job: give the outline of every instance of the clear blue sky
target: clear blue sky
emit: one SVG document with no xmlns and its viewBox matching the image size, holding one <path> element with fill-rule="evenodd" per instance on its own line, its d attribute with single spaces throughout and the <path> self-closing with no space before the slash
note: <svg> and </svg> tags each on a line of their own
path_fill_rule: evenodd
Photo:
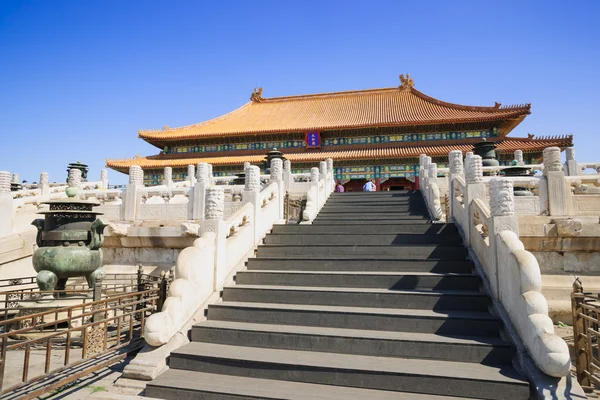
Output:
<svg viewBox="0 0 600 400">
<path fill-rule="evenodd" d="M 596 1 L 326 1 L 108 1 L 46 1 L 0 0 L 0 169 L 20 173 L 22 180 L 37 181 L 41 171 L 49 172 L 51 181 L 64 181 L 67 163 L 80 160 L 90 165 L 90 179 L 97 179 L 106 159 L 155 154 L 159 150 L 137 138 L 137 130 L 195 123 L 226 113 L 246 103 L 254 87 L 263 86 L 265 97 L 369 88 L 398 86 L 400 73 L 410 73 L 418 89 L 431 96 L 452 102 L 474 105 L 532 103 L 532 113 L 511 136 L 574 134 L 578 160 L 600 161 L 599 129 L 600 57 L 600 2 Z M 111 183 L 125 182 L 125 175 L 110 170 Z"/>
</svg>

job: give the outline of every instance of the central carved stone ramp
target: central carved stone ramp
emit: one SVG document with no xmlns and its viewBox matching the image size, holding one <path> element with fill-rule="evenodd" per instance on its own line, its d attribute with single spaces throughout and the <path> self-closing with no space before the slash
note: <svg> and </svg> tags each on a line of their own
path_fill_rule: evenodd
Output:
<svg viewBox="0 0 600 400">
<path fill-rule="evenodd" d="M 453 224 L 431 224 L 419 192 L 380 192 L 376 193 L 333 193 L 312 225 L 277 225 L 257 249 L 257 256 L 248 260 L 247 270 L 236 273 L 236 284 L 224 289 L 222 302 L 209 306 L 208 320 L 194 326 L 191 335 L 192 342 L 171 354 L 169 370 L 147 386 L 146 396 L 181 400 L 194 399 L 226 400 L 241 399 L 337 400 L 348 399 L 389 400 L 422 399 L 529 399 L 529 385 L 512 366 L 513 350 L 501 337 L 502 322 L 488 312 L 491 300 L 485 292 Z"/>
</svg>

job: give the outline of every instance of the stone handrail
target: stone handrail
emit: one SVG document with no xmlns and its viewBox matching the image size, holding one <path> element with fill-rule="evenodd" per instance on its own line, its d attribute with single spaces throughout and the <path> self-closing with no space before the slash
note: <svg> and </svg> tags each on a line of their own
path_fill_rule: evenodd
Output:
<svg viewBox="0 0 600 400">
<path fill-rule="evenodd" d="M 463 170 L 462 157 L 454 152 L 450 156 L 451 167 L 450 186 L 452 192 L 450 213 L 470 251 L 474 254 L 474 260 L 481 268 L 481 273 L 493 297 L 506 312 L 507 317 L 515 328 L 519 338 L 538 368 L 547 375 L 554 377 L 563 377 L 569 374 L 571 364 L 568 346 L 554 331 L 552 320 L 548 317 L 548 306 L 545 298 L 541 293 L 541 275 L 539 266 L 533 254 L 525 250 L 518 236 L 518 218 L 515 214 L 515 201 L 512 181 L 505 178 L 492 178 L 486 188 L 483 178 L 482 157 L 470 155 L 467 159 L 466 182 L 462 178 Z M 421 187 L 422 191 L 430 208 L 432 192 L 426 187 Z M 420 171 L 429 166 L 427 156 L 422 155 Z M 490 208 L 488 208 L 486 198 L 489 187 Z"/>
<path fill-rule="evenodd" d="M 179 332 L 184 330 L 201 306 L 223 287 L 237 270 L 243 267 L 243 263 L 252 253 L 254 248 L 274 225 L 283 219 L 283 200 L 285 189 L 281 174 L 281 160 L 273 160 L 270 184 L 260 190 L 258 167 L 250 166 L 246 171 L 246 183 L 243 194 L 243 206 L 227 218 L 224 218 L 224 187 L 212 186 L 205 189 L 206 195 L 204 203 L 205 213 L 199 229 L 202 236 L 194 242 L 194 245 L 183 250 L 178 257 L 175 272 L 176 279 L 169 290 L 168 298 L 160 312 L 149 317 L 146 326 L 144 335 L 148 344 L 152 346 L 161 346 L 167 343 Z"/>
<path fill-rule="evenodd" d="M 272 183 L 271 183 L 260 192 L 260 198 L 259 196 L 261 207 L 262 207 L 266 206 L 271 199 L 275 196 L 275 192 L 278 190 L 278 186 L 276 182 Z"/>
<path fill-rule="evenodd" d="M 490 172 L 500 172 L 505 169 L 512 166 L 501 165 L 499 166 L 483 166 L 482 169 L 483 173 Z M 518 165 L 529 168 L 534 171 L 543 171 L 545 165 L 541 164 L 525 164 L 521 165 Z M 437 171 L 439 175 L 448 176 L 450 175 L 450 168 L 438 168 Z"/>
<path fill-rule="evenodd" d="M 247 225 L 250 221 L 252 214 L 252 203 L 246 203 L 226 220 L 227 229 L 227 238 L 238 233 L 241 227 Z"/>
<path fill-rule="evenodd" d="M 567 149 L 567 162 L 563 165 L 560 160 L 560 149 L 556 147 L 551 147 L 544 150 L 544 164 L 518 165 L 540 170 L 544 173 L 523 177 L 504 176 L 503 178 L 513 183 L 515 187 L 528 189 L 531 193 L 515 197 L 515 213 L 520 215 L 568 217 L 581 216 L 595 216 L 600 214 L 600 174 L 580 174 L 580 167 L 592 165 L 592 163 L 578 164 L 573 160 L 573 149 Z M 453 174 L 452 167 L 447 169 L 437 169 L 433 178 L 432 171 L 428 171 L 431 165 L 435 165 L 424 155 L 428 159 L 423 159 L 420 168 L 420 186 L 424 193 L 434 190 L 431 195 L 426 196 L 430 208 L 436 211 L 431 202 L 438 198 L 435 192 L 435 185 L 429 182 L 436 182 L 439 190 L 439 200 L 444 199 L 446 194 L 452 199 L 450 192 L 450 178 Z M 508 167 L 481 167 L 482 172 L 495 170 L 499 171 Z M 495 176 L 483 176 L 482 181 L 486 186 Z M 462 153 L 458 155 L 462 166 Z M 456 163 L 457 158 L 453 158 L 449 161 Z M 468 152 L 467 159 L 471 156 Z"/>
<path fill-rule="evenodd" d="M 157 346 L 168 342 L 179 330 L 183 321 L 189 320 L 195 312 L 198 305 L 213 292 L 215 247 L 217 235 L 213 232 L 206 232 L 199 238 L 195 240 L 194 245 L 183 249 L 179 255 L 175 267 L 175 273 L 176 279 L 170 284 L 168 296 L 163 305 L 161 312 L 152 315 L 147 319 L 144 331 L 144 337 L 147 343 Z"/>
</svg>

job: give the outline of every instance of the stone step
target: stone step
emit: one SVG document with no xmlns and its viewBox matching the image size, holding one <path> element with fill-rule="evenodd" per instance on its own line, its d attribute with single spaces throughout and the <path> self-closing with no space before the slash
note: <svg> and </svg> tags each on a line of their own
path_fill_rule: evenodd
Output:
<svg viewBox="0 0 600 400">
<path fill-rule="evenodd" d="M 319 213 L 319 215 L 329 215 L 334 216 L 338 214 L 343 214 L 366 215 L 371 216 L 384 214 L 393 216 L 402 215 L 424 215 L 428 213 L 427 209 L 424 207 L 394 207 L 390 209 L 384 209 L 376 207 L 345 207 L 334 207 L 322 208 Z"/>
<path fill-rule="evenodd" d="M 396 260 L 392 259 L 386 260 L 362 259 L 358 257 L 355 259 L 313 259 L 297 257 L 291 258 L 265 257 L 260 257 L 256 258 L 248 258 L 247 265 L 248 270 L 276 270 L 321 271 L 388 271 L 405 272 L 470 273 L 473 269 L 473 265 L 471 261 L 467 260 L 453 261 L 441 260 Z"/>
<path fill-rule="evenodd" d="M 422 199 L 422 194 L 417 190 L 413 191 L 399 191 L 389 192 L 385 191 L 375 192 L 352 192 L 336 193 L 338 192 L 331 193 L 330 198 L 334 199 L 339 198 L 350 198 L 354 197 L 356 198 L 360 197 L 371 198 L 381 198 L 388 197 L 392 198 L 413 197 L 421 197 Z"/>
<path fill-rule="evenodd" d="M 491 303 L 488 296 L 476 290 L 431 290 L 417 289 L 394 290 L 371 288 L 308 287 L 296 286 L 253 285 L 240 284 L 223 288 L 223 300 L 227 302 L 238 302 L 317 305 L 348 307 L 357 306 L 375 308 L 392 308 L 415 309 L 442 311 L 475 311 L 486 312 Z"/>
<path fill-rule="evenodd" d="M 287 286 L 321 287 L 374 288 L 394 290 L 407 289 L 461 290 L 477 290 L 481 284 L 481 279 L 476 274 L 442 274 L 423 272 L 422 273 L 357 271 L 304 271 L 274 270 L 254 270 L 250 271 L 239 271 L 235 277 L 236 284 L 245 285 L 264 285 Z"/>
<path fill-rule="evenodd" d="M 383 329 L 393 331 L 432 333 L 443 335 L 466 336 L 486 336 L 497 337 L 502 326 L 500 321 L 486 312 L 456 311 L 438 311 L 415 309 L 391 309 L 362 307 L 318 306 L 308 305 L 235 302 L 222 302 L 209 305 L 208 312 L 208 319 L 244 322 L 329 327 L 334 328 L 374 330 Z"/>
<path fill-rule="evenodd" d="M 403 212 L 412 210 L 415 211 L 423 211 L 427 209 L 423 203 L 413 204 L 369 204 L 357 203 L 355 204 L 333 203 L 331 204 L 327 204 L 321 208 L 321 212 L 377 212 L 381 213 L 383 212 L 387 213 L 392 212 Z"/>
<path fill-rule="evenodd" d="M 394 208 L 400 207 L 404 208 L 411 207 L 425 207 L 425 203 L 420 199 L 408 199 L 406 200 L 395 200 L 375 201 L 371 202 L 358 200 L 354 200 L 334 201 L 328 200 L 323 207 L 326 209 L 333 209 L 342 207 L 349 208 L 354 208 L 358 207 L 363 208 L 378 209 L 383 212 Z"/>
<path fill-rule="evenodd" d="M 312 225 L 345 225 L 343 226 L 354 225 L 366 226 L 375 225 L 390 225 L 394 226 L 403 225 L 413 225 L 418 224 L 430 226 L 430 221 L 428 218 L 411 216 L 406 216 L 405 218 L 383 219 L 372 219 L 367 221 L 363 219 L 347 219 L 339 218 L 327 219 L 323 218 L 319 219 L 318 216 L 312 223 Z"/>
<path fill-rule="evenodd" d="M 315 219 L 348 219 L 368 221 L 369 220 L 386 220 L 398 218 L 399 219 L 428 219 L 429 217 L 426 211 L 389 212 L 374 211 L 370 213 L 343 212 L 337 213 L 326 212 L 320 211 Z"/>
<path fill-rule="evenodd" d="M 412 234 L 352 234 L 348 233 L 328 234 L 307 234 L 290 235 L 270 234 L 263 239 L 264 244 L 275 245 L 296 245 L 311 246 L 320 244 L 325 245 L 329 244 L 336 245 L 385 245 L 428 244 L 459 245 L 462 244 L 462 238 L 456 234 L 452 235 L 434 235 Z"/>
<path fill-rule="evenodd" d="M 375 234 L 388 235 L 392 234 L 397 235 L 407 234 L 424 235 L 458 236 L 458 232 L 454 224 L 405 224 L 401 225 L 391 224 L 381 224 L 374 226 L 368 224 L 356 225 L 348 224 L 326 225 L 274 225 L 271 233 L 280 235 L 282 234 L 297 235 L 304 234 L 308 235 L 329 234 L 350 234 L 371 235 Z"/>
<path fill-rule="evenodd" d="M 311 351 L 389 357 L 414 358 L 447 361 L 478 363 L 489 365 L 510 365 L 513 357 L 512 348 L 500 338 L 480 337 L 454 337 L 420 333 L 345 329 L 268 324 L 261 324 L 219 321 L 205 321 L 193 326 L 192 333 L 192 341 L 231 345 L 268 348 Z"/>
<path fill-rule="evenodd" d="M 383 391 L 339 386 L 325 385 L 279 380 L 263 379 L 180 370 L 168 370 L 157 379 L 148 384 L 145 391 L 145 396 L 169 400 L 240 400 L 244 399 L 265 400 L 349 400 L 353 399 L 376 400 L 470 400 L 463 397 L 459 398 L 444 396 L 422 395 L 414 393 Z"/>
<path fill-rule="evenodd" d="M 457 260 L 464 260 L 467 255 L 467 249 L 463 246 L 419 245 L 375 246 L 347 246 L 325 245 L 316 245 L 308 247 L 303 246 L 281 245 L 260 245 L 257 250 L 257 257 L 291 257 L 314 258 L 353 258 L 358 257 L 377 259 L 434 259 Z"/>
<path fill-rule="evenodd" d="M 175 369 L 257 378 L 363 388 L 368 389 L 395 391 L 417 392 L 423 394 L 444 395 L 451 394 L 457 396 L 491 399 L 527 399 L 529 395 L 529 384 L 523 381 L 512 367 L 507 366 L 497 367 L 478 364 L 399 358 L 380 357 L 313 352 L 308 351 L 271 349 L 193 342 L 171 353 L 170 360 L 170 368 Z"/>
</svg>

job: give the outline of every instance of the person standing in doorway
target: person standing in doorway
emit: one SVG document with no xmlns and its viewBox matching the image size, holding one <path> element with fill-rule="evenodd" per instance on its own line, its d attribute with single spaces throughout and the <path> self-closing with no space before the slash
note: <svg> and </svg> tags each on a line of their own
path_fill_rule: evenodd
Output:
<svg viewBox="0 0 600 400">
<path fill-rule="evenodd" d="M 335 191 L 336 192 L 341 193 L 345 192 L 345 189 L 340 180 L 338 180 L 336 184 Z"/>
<path fill-rule="evenodd" d="M 363 191 L 368 192 L 372 192 L 376 191 L 376 186 L 373 182 L 372 180 L 368 180 L 364 186 L 363 187 Z"/>
</svg>

